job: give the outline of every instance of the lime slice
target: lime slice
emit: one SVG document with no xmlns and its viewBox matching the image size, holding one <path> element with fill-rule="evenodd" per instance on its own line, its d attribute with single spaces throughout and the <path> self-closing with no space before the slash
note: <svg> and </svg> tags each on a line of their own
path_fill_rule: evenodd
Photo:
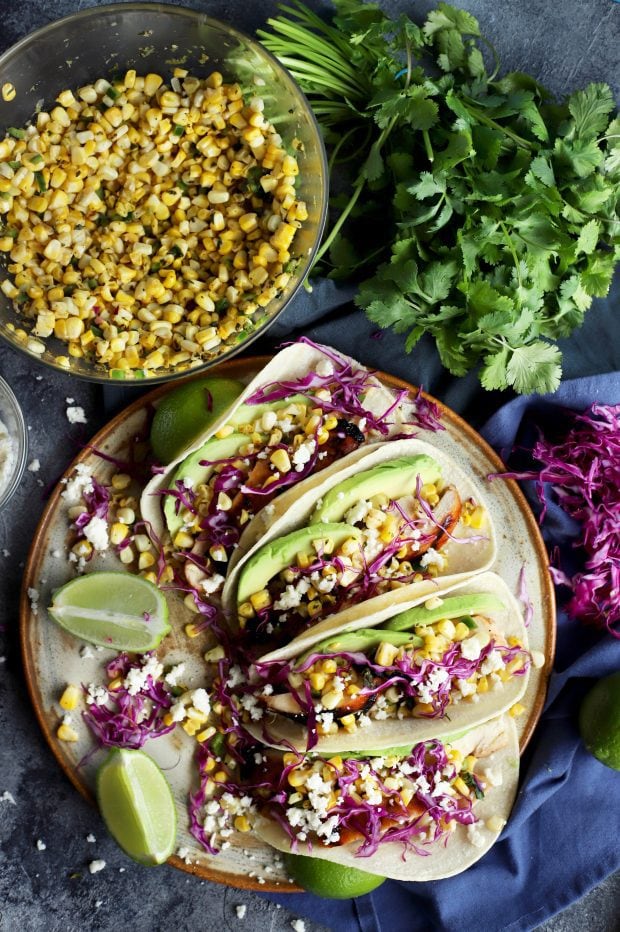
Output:
<svg viewBox="0 0 620 932">
<path fill-rule="evenodd" d="M 168 393 L 159 404 L 152 422 L 150 438 L 153 454 L 160 463 L 167 464 L 174 460 L 209 428 L 235 401 L 244 388 L 242 383 L 229 379 L 212 377 L 194 380 L 182 385 Z"/>
<path fill-rule="evenodd" d="M 597 759 L 610 768 L 620 771 L 620 671 L 600 679 L 588 693 L 582 703 L 579 716 L 580 731 L 586 747 Z"/>
<path fill-rule="evenodd" d="M 290 876 L 307 891 L 326 898 L 345 899 L 352 898 L 366 894 L 377 888 L 385 881 L 385 877 L 362 871 L 356 868 L 343 866 L 326 860 L 298 855 L 286 854 L 284 859 L 286 868 Z"/>
<path fill-rule="evenodd" d="M 64 629 L 88 642 L 118 650 L 140 653 L 156 648 L 167 633 L 171 630 L 168 621 L 168 607 L 164 596 L 157 586 L 141 577 L 119 572 L 94 572 L 74 579 L 56 591 L 49 612 L 53 619 Z"/>
<path fill-rule="evenodd" d="M 162 771 L 148 755 L 141 751 L 115 748 L 110 751 L 97 773 L 97 797 L 102 816 L 110 832 L 118 844 L 130 857 L 146 866 L 153 866 L 165 862 L 172 853 L 176 839 L 177 813 L 171 789 Z"/>
</svg>

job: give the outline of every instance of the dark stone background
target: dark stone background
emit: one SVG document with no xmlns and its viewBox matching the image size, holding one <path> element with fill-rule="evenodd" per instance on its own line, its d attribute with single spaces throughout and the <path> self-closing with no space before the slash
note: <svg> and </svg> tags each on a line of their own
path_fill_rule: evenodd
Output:
<svg viewBox="0 0 620 932">
<path fill-rule="evenodd" d="M 252 895 L 190 878 L 166 865 L 153 872 L 131 863 L 108 836 L 98 814 L 82 800 L 59 769 L 37 727 L 24 684 L 18 646 L 18 593 L 23 563 L 44 502 L 40 478 L 46 487 L 59 476 L 75 453 L 82 435 L 65 420 L 65 397 L 72 396 L 87 412 L 89 436 L 137 392 L 100 388 L 44 369 L 7 347 L 0 346 L 0 373 L 14 387 L 29 426 L 30 460 L 40 459 L 40 473 L 26 472 L 20 490 L 0 516 L 0 549 L 10 550 L 10 556 L 0 558 L 0 795 L 9 790 L 17 805 L 0 801 L 0 932 L 80 932 L 84 930 L 180 930 L 246 929 L 250 932 L 276 932 L 290 928 L 291 915 Z M 611 0 L 464 0 L 460 3 L 480 18 L 485 33 L 497 47 L 505 69 L 527 69 L 560 95 L 595 80 L 609 82 L 620 95 L 618 61 L 620 7 Z M 620 368 L 620 347 L 600 339 L 618 301 L 596 302 L 583 328 L 562 346 L 569 351 L 564 372 L 571 377 Z M 605 882 L 576 905 L 539 928 L 547 932 L 607 931 L 618 927 L 619 876 Z M 0 0 L 0 52 L 35 28 L 92 3 L 67 0 Z M 414 355 L 408 363 L 414 373 L 418 364 L 428 372 L 424 386 L 478 422 L 490 403 L 476 394 L 475 379 L 456 381 L 440 374 L 438 364 Z M 191 5 L 251 32 L 275 11 L 275 4 L 264 0 L 186 0 Z M 426 0 L 404 3 L 385 2 L 387 8 L 408 9 L 418 19 L 435 4 Z M 306 309 L 298 301 L 278 324 L 300 327 Z M 106 859 L 107 869 L 91 877 L 87 864 L 95 857 Z M 234 906 L 247 903 L 246 919 L 237 921 Z M 324 929 L 306 920 L 307 932 Z M 47 850 L 37 851 L 37 838 L 44 840 Z M 85 841 L 91 831 L 97 838 L 95 845 Z M 318 10 L 328 5 L 314 2 Z"/>
</svg>

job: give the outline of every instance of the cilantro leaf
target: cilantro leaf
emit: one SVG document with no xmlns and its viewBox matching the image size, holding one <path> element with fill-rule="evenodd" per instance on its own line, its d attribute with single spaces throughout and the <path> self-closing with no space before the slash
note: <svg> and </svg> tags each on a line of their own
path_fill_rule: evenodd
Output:
<svg viewBox="0 0 620 932">
<path fill-rule="evenodd" d="M 542 341 L 537 341 L 512 349 L 506 369 L 506 377 L 508 384 L 514 387 L 517 392 L 526 394 L 533 392 L 546 393 L 555 391 L 559 385 L 561 376 L 561 353 L 557 347 Z"/>
<path fill-rule="evenodd" d="M 588 255 L 593 252 L 597 245 L 600 233 L 600 225 L 594 218 L 583 226 L 579 235 L 576 247 L 576 254 L 583 253 Z"/>
<path fill-rule="evenodd" d="M 501 390 L 507 388 L 508 385 L 506 372 L 509 353 L 509 349 L 505 346 L 493 354 L 489 354 L 484 357 L 484 364 L 480 372 L 480 378 L 482 386 L 488 390 Z"/>
<path fill-rule="evenodd" d="M 577 137 L 596 137 L 606 129 L 608 122 L 608 116 L 615 108 L 613 96 L 608 85 L 592 83 L 585 89 L 574 92 L 568 99 L 568 107 L 575 121 L 575 133 Z"/>
</svg>

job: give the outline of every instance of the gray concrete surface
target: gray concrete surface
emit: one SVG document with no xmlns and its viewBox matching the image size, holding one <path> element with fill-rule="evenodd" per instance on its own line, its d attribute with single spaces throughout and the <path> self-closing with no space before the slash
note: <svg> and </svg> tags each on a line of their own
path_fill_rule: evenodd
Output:
<svg viewBox="0 0 620 932">
<path fill-rule="evenodd" d="M 122 402 L 122 396 L 107 390 L 105 407 L 101 390 L 36 366 L 3 345 L 0 349 L 0 372 L 12 385 L 22 405 L 29 425 L 30 459 L 40 459 L 41 472 L 27 473 L 17 494 L 0 519 L 0 932 L 109 932 L 120 929 L 135 932 L 203 932 L 246 929 L 250 932 L 281 932 L 290 928 L 293 916 L 254 895 L 201 882 L 166 867 L 151 872 L 130 862 L 109 838 L 96 811 L 81 799 L 60 771 L 40 733 L 25 689 L 19 653 L 17 600 L 22 566 L 44 502 L 43 487 L 57 479 L 85 437 L 65 419 L 65 397 L 73 397 L 87 412 L 86 434 L 91 435 Z M 609 0 L 507 0 L 500 5 L 492 0 L 470 0 L 461 4 L 479 16 L 498 48 L 506 67 L 527 68 L 560 93 L 593 80 L 615 81 L 618 92 L 618 6 Z M 546 932 L 610 932 L 620 925 L 620 875 L 614 876 L 558 916 L 538 928 Z M 32 29 L 87 4 L 61 0 L 0 0 L 0 49 L 5 48 Z M 252 31 L 275 7 L 264 0 L 219 0 L 203 3 L 192 4 Z M 99 857 L 107 862 L 104 871 L 90 876 L 87 863 Z M 425 1 L 406 5 L 420 16 L 434 4 Z M 246 919 L 237 921 L 235 906 L 247 904 Z M 306 932 L 324 932 L 325 927 L 306 921 Z M 46 845 L 44 851 L 37 848 L 38 839 Z M 2 796 L 11 793 L 15 804 Z M 92 832 L 94 844 L 85 839 Z"/>
</svg>

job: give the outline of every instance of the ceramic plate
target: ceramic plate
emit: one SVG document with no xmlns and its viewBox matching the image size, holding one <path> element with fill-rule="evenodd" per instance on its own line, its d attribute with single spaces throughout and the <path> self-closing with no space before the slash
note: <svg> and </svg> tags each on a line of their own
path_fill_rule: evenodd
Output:
<svg viewBox="0 0 620 932">
<path fill-rule="evenodd" d="M 22 650 L 29 689 L 41 727 L 58 762 L 78 790 L 92 802 L 95 773 L 103 755 L 96 752 L 80 763 L 94 747 L 90 732 L 75 712 L 80 741 L 66 744 L 55 736 L 63 715 L 57 702 L 67 683 L 104 682 L 103 664 L 115 654 L 110 651 L 91 648 L 92 657 L 81 657 L 82 643 L 60 629 L 49 617 L 45 608 L 51 601 L 51 592 L 74 575 L 67 559 L 67 541 L 71 530 L 60 483 L 50 498 L 34 538 L 24 576 L 20 614 Z M 419 436 L 452 456 L 456 462 L 486 488 L 486 498 L 498 535 L 498 557 L 492 569 L 503 577 L 516 596 L 522 566 L 534 614 L 529 629 L 530 647 L 545 654 L 545 666 L 532 670 L 525 698 L 526 713 L 517 720 L 522 750 L 529 741 L 542 709 L 555 648 L 554 592 L 547 569 L 547 555 L 538 527 L 521 491 L 514 481 L 486 481 L 486 475 L 504 468 L 500 460 L 482 438 L 451 410 L 440 404 L 445 430 L 437 433 L 421 432 Z M 250 889 L 285 892 L 295 890 L 276 861 L 276 853 L 249 833 L 232 835 L 230 847 L 216 856 L 207 855 L 190 836 L 186 804 L 187 792 L 196 779 L 193 756 L 197 744 L 180 728 L 170 734 L 147 743 L 147 751 L 165 771 L 173 789 L 179 814 L 178 846 L 189 851 L 184 859 L 176 855 L 171 858 L 172 865 L 209 880 Z M 202 657 L 208 646 L 208 634 L 189 640 L 184 633 L 184 625 L 194 618 L 177 595 L 168 593 L 173 630 L 160 647 L 159 656 L 171 665 L 185 659 L 188 689 L 205 684 L 205 666 Z M 93 448 L 121 459 L 127 443 L 147 429 L 153 407 L 173 386 L 166 385 L 135 401 L 92 438 Z M 268 360 L 264 357 L 229 361 L 212 372 L 248 382 Z M 69 476 L 77 463 L 87 463 L 100 481 L 107 481 L 116 469 L 87 448 L 74 460 L 65 475 Z M 101 569 L 124 569 L 114 552 L 110 551 L 89 563 L 89 571 Z M 388 386 L 412 389 L 407 383 L 382 373 L 376 373 Z M 34 589 L 39 593 L 35 606 L 28 591 Z"/>
</svg>

